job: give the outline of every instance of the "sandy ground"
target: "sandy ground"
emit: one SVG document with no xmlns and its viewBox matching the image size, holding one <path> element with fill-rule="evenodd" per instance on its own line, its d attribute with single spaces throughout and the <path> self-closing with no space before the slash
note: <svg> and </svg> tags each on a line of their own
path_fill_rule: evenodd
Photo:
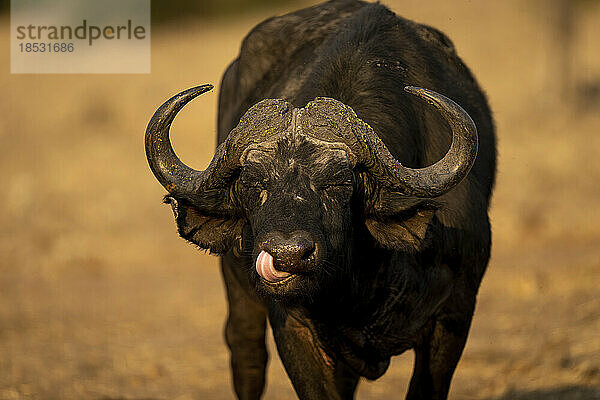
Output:
<svg viewBox="0 0 600 400">
<path fill-rule="evenodd" d="M 152 34 L 152 75 L 9 75 L 8 18 L 0 19 L 1 66 L 0 85 L 0 178 L 2 182 L 0 258 L 0 400 L 27 399 L 233 399 L 228 368 L 228 355 L 221 335 L 226 306 L 216 258 L 203 254 L 177 237 L 169 208 L 160 204 L 163 191 L 147 168 L 142 141 L 146 123 L 159 103 L 183 88 L 206 82 L 218 84 L 224 67 L 234 58 L 245 31 L 277 10 L 224 21 L 192 22 L 155 30 Z M 489 95 L 499 131 L 499 175 L 491 213 L 494 229 L 494 254 L 482 286 L 470 338 L 452 385 L 451 399 L 520 400 L 600 399 L 600 105 L 591 98 L 570 107 L 558 98 L 553 27 L 541 1 L 412 1 L 387 1 L 397 13 L 436 26 L 448 34 Z M 183 160 L 199 169 L 208 164 L 214 144 L 216 94 L 207 94 L 185 109 L 174 125 L 174 146 Z M 580 79 L 600 78 L 600 56 L 596 48 L 600 30 L 600 8 L 584 11 L 579 24 L 576 71 Z M 358 399 L 403 398 L 410 372 L 412 353 L 395 358 L 389 372 L 380 381 L 360 383 Z M 291 399 L 295 396 L 276 356 L 272 355 L 265 399 Z"/>
</svg>

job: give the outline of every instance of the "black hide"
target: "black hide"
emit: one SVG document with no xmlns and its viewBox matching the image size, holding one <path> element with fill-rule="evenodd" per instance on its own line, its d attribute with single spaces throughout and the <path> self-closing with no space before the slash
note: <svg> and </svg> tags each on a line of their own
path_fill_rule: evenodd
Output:
<svg viewBox="0 0 600 400">
<path fill-rule="evenodd" d="M 338 0 L 268 20 L 255 27 L 244 40 L 239 55 L 227 69 L 222 81 L 219 102 L 218 140 L 221 144 L 234 128 L 262 138 L 245 148 L 227 188 L 219 192 L 175 194 L 167 198 L 175 211 L 180 234 L 197 245 L 223 256 L 222 266 L 230 305 L 225 337 L 230 348 L 235 391 L 240 399 L 258 399 L 263 391 L 266 362 L 265 321 L 270 320 L 280 356 L 300 399 L 351 399 L 360 376 L 375 380 L 385 372 L 392 356 L 414 348 L 416 359 L 407 399 L 445 399 L 468 333 L 478 289 L 490 255 L 491 238 L 487 212 L 495 174 L 495 148 L 494 127 L 485 96 L 457 54 L 450 39 L 436 29 L 398 17 L 382 5 L 348 0 Z M 435 199 L 415 198 L 386 189 L 358 163 L 347 147 L 327 137 L 332 132 L 343 136 L 348 119 L 325 104 L 339 104 L 315 98 L 327 97 L 350 107 L 362 121 L 370 125 L 395 158 L 413 169 L 431 165 L 443 156 L 451 143 L 448 126 L 433 108 L 403 90 L 408 85 L 427 88 L 443 94 L 460 104 L 474 120 L 479 136 L 479 153 L 469 176 L 447 193 Z M 280 284 L 270 284 L 257 274 L 256 259 L 261 251 L 273 254 L 274 264 L 292 276 Z M 303 255 L 289 254 L 302 245 Z M 278 115 L 266 111 L 276 106 Z"/>
</svg>

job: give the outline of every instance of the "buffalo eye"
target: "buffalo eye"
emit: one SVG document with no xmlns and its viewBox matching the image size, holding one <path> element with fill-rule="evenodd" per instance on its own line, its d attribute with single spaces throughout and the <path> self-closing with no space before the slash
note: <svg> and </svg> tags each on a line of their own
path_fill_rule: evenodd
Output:
<svg viewBox="0 0 600 400">
<path fill-rule="evenodd" d="M 353 175 L 350 171 L 342 170 L 337 170 L 333 172 L 324 173 L 315 179 L 315 188 L 320 191 L 338 188 L 343 188 L 352 187 L 353 183 Z"/>
</svg>

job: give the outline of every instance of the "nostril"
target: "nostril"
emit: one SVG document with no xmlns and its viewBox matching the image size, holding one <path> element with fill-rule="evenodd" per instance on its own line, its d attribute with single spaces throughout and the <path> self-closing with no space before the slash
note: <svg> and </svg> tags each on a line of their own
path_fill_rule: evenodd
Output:
<svg viewBox="0 0 600 400">
<path fill-rule="evenodd" d="M 305 244 L 304 242 L 300 247 L 299 245 L 299 251 L 300 259 L 304 261 L 305 260 L 307 260 L 312 257 L 312 256 L 315 252 L 315 243 L 307 240 Z"/>
</svg>

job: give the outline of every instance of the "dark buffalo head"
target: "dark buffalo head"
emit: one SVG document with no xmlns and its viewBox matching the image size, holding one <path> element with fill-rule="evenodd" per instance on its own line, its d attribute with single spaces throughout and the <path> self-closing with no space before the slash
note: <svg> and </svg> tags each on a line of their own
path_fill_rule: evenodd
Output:
<svg viewBox="0 0 600 400">
<path fill-rule="evenodd" d="M 282 301 L 309 301 L 322 291 L 343 280 L 352 256 L 351 251 L 357 228 L 356 219 L 381 247 L 409 251 L 420 246 L 432 214 L 427 199 L 438 197 L 451 189 L 467 175 L 474 161 L 477 150 L 477 133 L 471 118 L 460 106 L 440 94 L 421 88 L 407 87 L 406 91 L 425 99 L 438 109 L 453 131 L 453 142 L 447 154 L 435 164 L 421 169 L 406 168 L 395 159 L 368 124 L 359 119 L 351 108 L 334 99 L 318 98 L 299 109 L 280 99 L 263 100 L 249 109 L 219 147 L 206 171 L 197 171 L 183 164 L 174 153 L 169 140 L 169 128 L 177 112 L 194 97 L 213 88 L 206 85 L 184 91 L 165 102 L 155 113 L 146 131 L 146 150 L 150 166 L 157 179 L 170 193 L 165 199 L 173 208 L 180 235 L 204 249 L 220 254 L 232 251 L 253 260 L 248 276 L 260 293 Z"/>
</svg>

